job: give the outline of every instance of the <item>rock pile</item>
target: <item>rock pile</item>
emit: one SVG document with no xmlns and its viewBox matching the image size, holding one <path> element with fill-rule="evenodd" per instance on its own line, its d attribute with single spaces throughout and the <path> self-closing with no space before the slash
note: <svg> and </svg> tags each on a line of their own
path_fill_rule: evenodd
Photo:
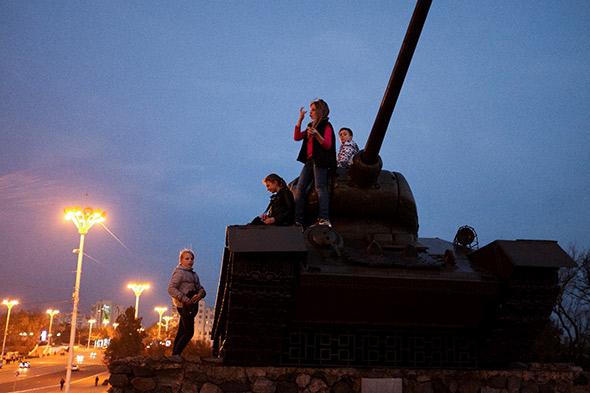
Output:
<svg viewBox="0 0 590 393">
<path fill-rule="evenodd" d="M 133 357 L 114 361 L 110 366 L 110 393 L 288 393 L 361 393 L 362 380 L 366 378 L 401 378 L 404 393 L 590 393 L 589 374 L 571 365 L 521 365 L 521 369 L 507 370 L 424 370 L 402 369 L 306 368 L 270 367 L 229 367 L 201 359 L 185 360 L 179 357 L 165 357 L 158 359 L 143 357 Z"/>
</svg>

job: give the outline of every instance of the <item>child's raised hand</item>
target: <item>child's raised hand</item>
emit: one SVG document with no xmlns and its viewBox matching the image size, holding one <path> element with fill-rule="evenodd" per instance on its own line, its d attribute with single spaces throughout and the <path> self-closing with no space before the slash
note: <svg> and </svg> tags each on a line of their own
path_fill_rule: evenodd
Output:
<svg viewBox="0 0 590 393">
<path fill-rule="evenodd" d="M 306 112 L 307 113 L 305 109 L 303 108 L 305 107 L 302 107 L 300 108 L 299 117 L 301 121 L 305 116 Z"/>
</svg>

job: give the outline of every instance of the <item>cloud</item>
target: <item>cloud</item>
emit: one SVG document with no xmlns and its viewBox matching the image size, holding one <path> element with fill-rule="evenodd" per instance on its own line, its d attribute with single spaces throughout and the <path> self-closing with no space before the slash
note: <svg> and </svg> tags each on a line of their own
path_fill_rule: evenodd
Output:
<svg viewBox="0 0 590 393">
<path fill-rule="evenodd" d="M 17 171 L 0 176 L 0 204 L 2 207 L 0 214 L 4 215 L 15 209 L 38 208 L 50 205 L 59 198 L 61 189 L 55 181 L 29 171 Z"/>
</svg>

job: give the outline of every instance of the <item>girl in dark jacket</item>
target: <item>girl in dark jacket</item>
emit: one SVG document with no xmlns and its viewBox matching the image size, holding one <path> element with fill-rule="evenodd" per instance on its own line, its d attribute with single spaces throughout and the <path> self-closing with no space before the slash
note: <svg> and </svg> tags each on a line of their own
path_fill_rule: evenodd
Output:
<svg viewBox="0 0 590 393">
<path fill-rule="evenodd" d="M 294 198 L 285 181 L 279 176 L 273 173 L 271 173 L 262 180 L 268 191 L 272 193 L 268 207 L 263 214 L 253 220 L 251 224 L 277 225 L 282 226 L 293 225 L 294 221 Z"/>
<path fill-rule="evenodd" d="M 329 206 L 330 198 L 328 186 L 328 179 L 329 171 L 336 168 L 336 161 L 335 138 L 333 127 L 328 120 L 329 108 L 326 102 L 321 99 L 317 99 L 310 104 L 310 115 L 311 121 L 305 130 L 301 132 L 301 124 L 307 112 L 301 106 L 298 120 L 295 127 L 294 136 L 295 141 L 303 141 L 297 160 L 304 163 L 294 194 L 295 204 L 295 221 L 300 224 L 304 224 L 304 209 L 306 196 L 309 186 L 313 182 L 318 196 L 319 208 L 317 224 L 331 226 L 329 219 Z"/>
</svg>

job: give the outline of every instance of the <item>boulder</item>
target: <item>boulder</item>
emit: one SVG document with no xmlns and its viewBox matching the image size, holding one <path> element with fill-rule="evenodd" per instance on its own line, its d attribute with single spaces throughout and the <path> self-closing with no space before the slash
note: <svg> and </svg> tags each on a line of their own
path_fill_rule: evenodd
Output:
<svg viewBox="0 0 590 393">
<path fill-rule="evenodd" d="M 111 374 L 109 378 L 109 383 L 114 387 L 124 387 L 128 384 L 129 380 L 126 374 Z"/>
<path fill-rule="evenodd" d="M 255 393 L 275 393 L 277 387 L 276 383 L 264 377 L 260 377 L 256 379 L 252 385 L 252 392 Z"/>
<path fill-rule="evenodd" d="M 324 381 L 325 380 L 323 380 L 319 378 L 312 378 L 312 379 L 309 385 L 309 389 L 311 393 L 321 393 L 326 392 L 328 391 L 328 387 Z"/>
<path fill-rule="evenodd" d="M 152 390 L 156 387 L 156 383 L 154 379 L 152 378 L 140 377 L 136 377 L 131 380 L 131 384 L 132 384 L 136 391 L 143 392 L 151 391 Z"/>
<path fill-rule="evenodd" d="M 309 375 L 305 374 L 298 374 L 295 381 L 299 388 L 303 389 L 304 388 L 308 386 L 311 380 L 311 378 Z"/>
<path fill-rule="evenodd" d="M 203 384 L 199 392 L 200 393 L 223 393 L 223 392 L 217 385 L 210 383 L 207 383 Z"/>
</svg>

